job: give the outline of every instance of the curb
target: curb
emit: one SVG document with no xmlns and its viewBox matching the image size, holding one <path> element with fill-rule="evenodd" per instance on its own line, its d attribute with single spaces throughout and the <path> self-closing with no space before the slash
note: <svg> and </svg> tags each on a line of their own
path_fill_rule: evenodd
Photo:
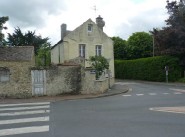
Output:
<svg viewBox="0 0 185 137">
<path fill-rule="evenodd" d="M 97 96 L 92 97 L 80 98 L 83 99 L 87 99 L 100 98 L 106 97 L 113 96 L 126 93 L 130 90 L 129 89 L 128 87 L 127 89 L 125 89 L 122 91 L 115 93 L 106 94 L 106 92 L 103 94 L 101 94 Z M 75 99 L 74 98 L 74 100 L 75 100 Z"/>
<path fill-rule="evenodd" d="M 73 100 L 88 99 L 102 98 L 105 97 L 113 96 L 121 94 L 127 93 L 129 90 L 128 86 L 124 86 L 124 88 L 123 89 L 119 89 L 113 88 L 111 90 L 116 92 L 112 92 L 108 90 L 104 93 L 103 94 L 93 95 L 77 95 L 71 96 L 73 95 L 65 96 L 59 96 L 49 97 L 49 96 L 45 98 L 43 97 L 34 97 L 27 99 L 12 99 L 4 98 L 6 99 L 1 99 L 0 104 L 17 103 L 24 103 L 41 102 L 53 102 Z"/>
</svg>

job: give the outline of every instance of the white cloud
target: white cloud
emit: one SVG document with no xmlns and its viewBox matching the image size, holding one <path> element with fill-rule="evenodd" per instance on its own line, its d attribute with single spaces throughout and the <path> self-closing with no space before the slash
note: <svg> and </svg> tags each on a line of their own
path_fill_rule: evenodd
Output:
<svg viewBox="0 0 185 137">
<path fill-rule="evenodd" d="M 165 25 L 164 21 L 167 17 L 165 6 L 166 6 L 166 0 L 115 0 L 66 0 L 31 0 L 27 1 L 23 0 L 17 0 L 16 2 L 11 0 L 1 0 L 0 5 L 1 11 L 0 16 L 4 16 L 8 15 L 10 18 L 9 23 L 9 30 L 7 31 L 13 32 L 13 28 L 18 26 L 25 31 L 28 30 L 36 30 L 36 32 L 44 37 L 49 37 L 53 45 L 60 40 L 60 26 L 62 23 L 66 23 L 69 30 L 73 30 L 84 22 L 91 17 L 95 22 L 95 18 L 99 15 L 103 17 L 106 24 L 104 30 L 109 36 L 119 36 L 125 39 L 127 39 L 132 33 L 140 31 L 148 31 L 155 27 L 161 27 Z M 93 8 L 96 4 L 96 14 Z"/>
</svg>

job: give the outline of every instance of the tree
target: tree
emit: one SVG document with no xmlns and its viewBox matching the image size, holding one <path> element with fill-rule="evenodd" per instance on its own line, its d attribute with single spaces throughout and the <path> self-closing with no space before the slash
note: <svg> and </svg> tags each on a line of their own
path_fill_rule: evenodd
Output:
<svg viewBox="0 0 185 137">
<path fill-rule="evenodd" d="M 35 54 L 37 55 L 40 48 L 42 48 L 43 45 L 50 45 L 49 41 L 48 43 L 49 38 L 48 37 L 44 38 L 40 37 L 42 36 L 37 36 L 35 33 L 35 31 L 31 32 L 33 31 L 29 31 L 24 34 L 22 32 L 20 28 L 15 28 L 14 33 L 12 34 L 8 33 L 8 44 L 11 46 L 34 46 Z"/>
<path fill-rule="evenodd" d="M 152 45 L 153 47 L 152 37 L 149 33 L 143 32 L 135 32 L 137 33 L 133 33 L 128 39 L 127 43 L 128 47 L 127 46 L 127 51 L 128 55 L 127 53 L 129 59 L 135 59 L 139 58 L 150 57 L 152 54 Z"/>
<path fill-rule="evenodd" d="M 109 69 L 109 63 L 105 57 L 101 56 L 92 56 L 90 57 L 89 58 L 89 62 L 91 63 L 91 67 L 95 70 L 96 75 L 96 79 L 97 79 L 101 76 L 105 69 Z"/>
<path fill-rule="evenodd" d="M 49 66 L 51 62 L 50 46 L 51 45 L 45 44 L 44 44 L 38 51 L 38 55 L 36 57 L 36 65 L 39 66 Z"/>
<path fill-rule="evenodd" d="M 172 2 L 167 1 L 167 5 L 166 8 L 168 12 L 169 16 L 169 18 L 165 21 L 167 26 L 162 28 L 161 30 L 158 30 L 154 28 L 151 32 L 153 34 L 155 41 L 155 50 L 157 55 L 172 55 L 181 56 L 181 57 L 185 55 L 185 2 L 181 0 L 180 1 L 178 4 L 176 1 L 172 1 Z"/>
<path fill-rule="evenodd" d="M 119 37 L 112 37 L 112 39 L 114 43 L 113 47 L 114 45 L 114 59 L 127 59 L 127 55 L 126 48 L 127 44 L 126 46 L 126 40 L 124 40 Z"/>
<path fill-rule="evenodd" d="M 5 17 L 0 17 L 0 46 L 1 46 L 5 45 L 4 34 L 2 32 L 3 29 L 7 29 L 7 27 L 3 25 L 9 20 L 8 16 L 3 16 Z"/>
</svg>

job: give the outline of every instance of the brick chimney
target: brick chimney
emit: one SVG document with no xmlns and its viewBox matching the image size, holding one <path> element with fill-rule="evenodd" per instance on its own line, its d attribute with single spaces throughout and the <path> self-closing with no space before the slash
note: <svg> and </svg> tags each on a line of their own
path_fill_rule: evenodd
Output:
<svg viewBox="0 0 185 137">
<path fill-rule="evenodd" d="M 66 35 L 67 29 L 67 25 L 66 24 L 62 24 L 61 27 L 61 40 L 63 40 L 63 39 Z"/>
</svg>

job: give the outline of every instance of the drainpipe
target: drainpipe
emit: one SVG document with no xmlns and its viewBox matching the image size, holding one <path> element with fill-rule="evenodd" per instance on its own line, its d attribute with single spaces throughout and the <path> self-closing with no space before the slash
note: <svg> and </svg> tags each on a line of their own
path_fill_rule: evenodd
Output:
<svg viewBox="0 0 185 137">
<path fill-rule="evenodd" d="M 110 82 L 110 70 L 108 68 L 108 78 L 109 90 L 111 89 Z"/>
<path fill-rule="evenodd" d="M 59 57 L 58 55 L 59 63 L 60 65 L 60 44 L 58 48 L 59 54 L 58 53 Z"/>
</svg>

